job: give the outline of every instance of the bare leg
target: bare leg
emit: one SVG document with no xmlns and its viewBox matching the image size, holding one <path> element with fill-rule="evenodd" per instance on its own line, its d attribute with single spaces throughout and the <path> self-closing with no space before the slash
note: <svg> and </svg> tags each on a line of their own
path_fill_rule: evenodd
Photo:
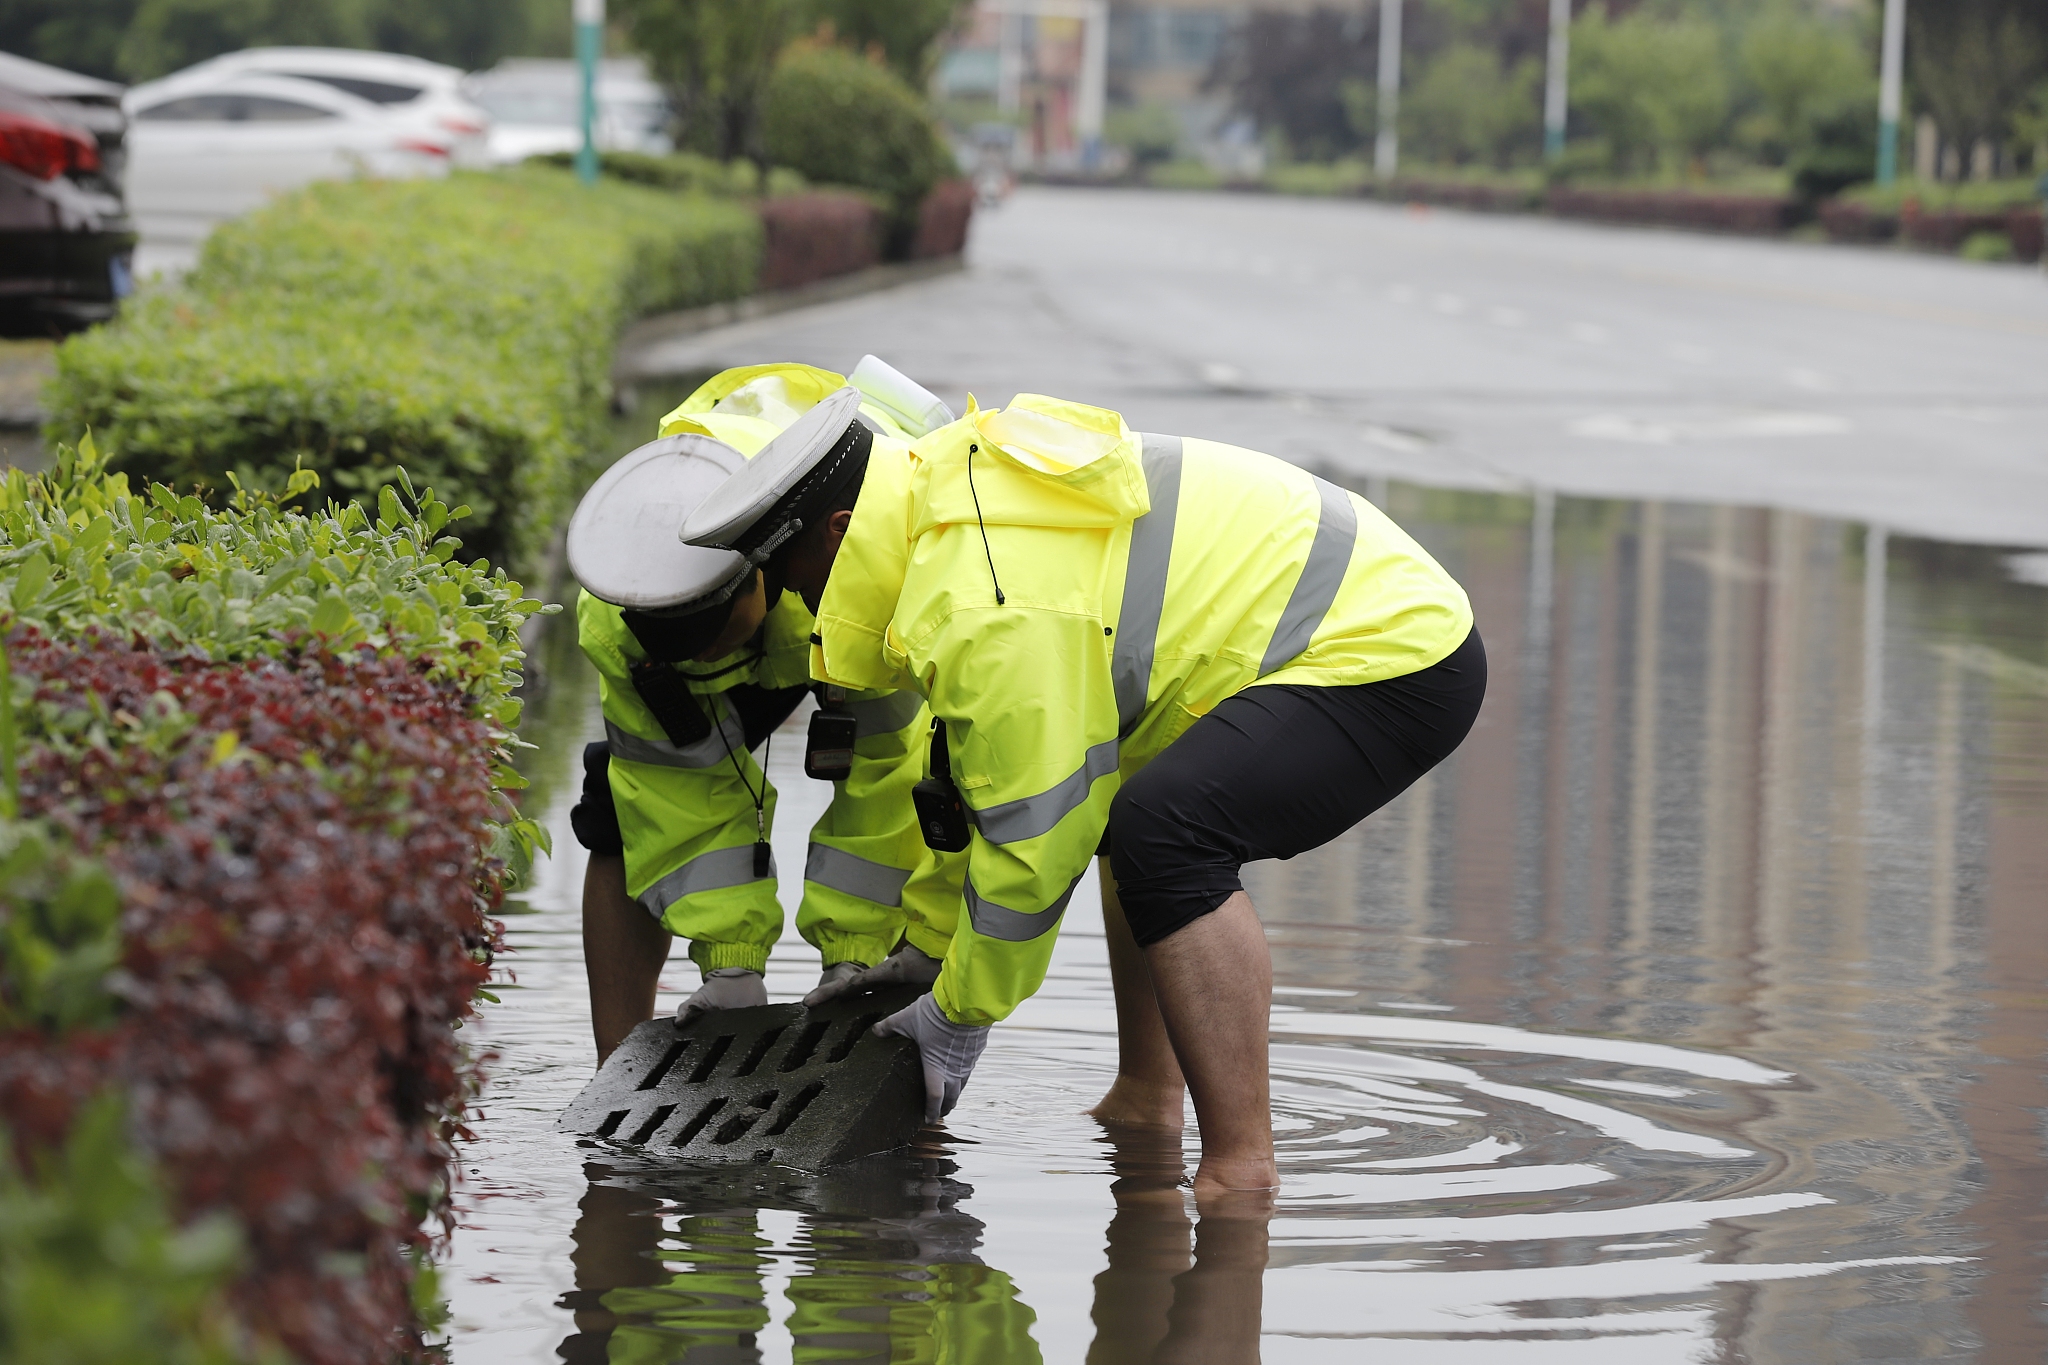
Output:
<svg viewBox="0 0 2048 1365">
<path fill-rule="evenodd" d="M 1162 1127 L 1178 1131 L 1184 1124 L 1185 1083 L 1164 1024 L 1144 951 L 1139 948 L 1125 919 L 1106 859 L 1098 860 L 1109 958 L 1118 1024 L 1119 1072 L 1106 1096 L 1088 1113 L 1102 1122 Z"/>
<path fill-rule="evenodd" d="M 1145 950 L 1160 1009 L 1194 1103 L 1204 1151 L 1193 1183 L 1197 1197 L 1278 1187 L 1271 1129 L 1268 1044 L 1272 973 L 1270 951 L 1250 899 L 1240 890 L 1218 907 Z"/>
<path fill-rule="evenodd" d="M 588 860 L 583 897 L 583 942 L 594 1038 L 600 1065 L 636 1025 L 652 1016 L 660 972 L 673 942 L 669 933 L 627 894 L 623 858 L 594 856 Z"/>
</svg>

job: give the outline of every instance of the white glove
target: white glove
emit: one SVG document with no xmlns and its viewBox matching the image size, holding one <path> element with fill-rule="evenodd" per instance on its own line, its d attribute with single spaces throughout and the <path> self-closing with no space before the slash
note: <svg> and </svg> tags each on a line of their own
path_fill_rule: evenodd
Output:
<svg viewBox="0 0 2048 1365">
<path fill-rule="evenodd" d="M 768 1003 L 763 974 L 748 969 L 736 968 L 720 968 L 706 973 L 699 989 L 679 1006 L 675 1015 L 675 1024 L 679 1027 L 688 1024 L 698 1017 L 716 1010 L 760 1006 Z"/>
<path fill-rule="evenodd" d="M 802 1004 L 808 1009 L 842 996 L 857 995 L 892 986 L 907 984 L 927 986 L 935 982 L 943 965 L 942 960 L 931 957 L 906 942 L 881 963 L 871 968 L 862 969 L 851 963 L 836 964 L 821 977 L 818 987 L 804 997 Z M 853 971 L 837 977 L 832 974 L 848 967 L 854 967 Z"/>
<path fill-rule="evenodd" d="M 991 1026 L 962 1025 L 948 1020 L 931 994 L 925 994 L 911 1005 L 873 1025 L 873 1034 L 911 1038 L 919 1047 L 926 1089 L 926 1122 L 935 1123 L 951 1111 L 986 1045 Z"/>
</svg>

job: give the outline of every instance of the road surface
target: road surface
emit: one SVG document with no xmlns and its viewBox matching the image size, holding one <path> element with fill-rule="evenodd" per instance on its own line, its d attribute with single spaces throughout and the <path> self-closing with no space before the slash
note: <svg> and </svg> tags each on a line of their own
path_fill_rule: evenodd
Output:
<svg viewBox="0 0 2048 1365">
<path fill-rule="evenodd" d="M 957 403 L 971 390 L 987 406 L 1031 390 L 1117 408 L 1135 428 L 1232 440 L 1314 467 L 1439 485 L 1770 505 L 1883 525 L 1898 533 L 1998 545 L 2048 546 L 2048 281 L 2037 269 L 1874 250 L 1283 197 L 1028 188 L 976 220 L 966 273 L 880 295 L 776 316 L 665 344 L 656 360 L 677 373 L 775 359 L 801 359 L 845 370 L 871 349 Z"/>
</svg>

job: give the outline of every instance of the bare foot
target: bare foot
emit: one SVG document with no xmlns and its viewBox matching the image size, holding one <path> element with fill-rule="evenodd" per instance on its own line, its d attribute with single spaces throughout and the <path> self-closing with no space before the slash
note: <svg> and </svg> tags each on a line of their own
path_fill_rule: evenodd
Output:
<svg viewBox="0 0 2048 1365">
<path fill-rule="evenodd" d="M 1103 1123 L 1167 1129 L 1177 1132 L 1184 1126 L 1185 1087 L 1181 1085 L 1161 1086 L 1119 1074 L 1104 1098 L 1086 1113 Z"/>
<path fill-rule="evenodd" d="M 1204 1156 L 1198 1166 L 1193 1182 L 1193 1189 L 1199 1206 L 1212 1199 L 1228 1199 L 1232 1201 L 1263 1199 L 1269 1202 L 1280 1186 L 1274 1157 L 1231 1158 Z"/>
</svg>

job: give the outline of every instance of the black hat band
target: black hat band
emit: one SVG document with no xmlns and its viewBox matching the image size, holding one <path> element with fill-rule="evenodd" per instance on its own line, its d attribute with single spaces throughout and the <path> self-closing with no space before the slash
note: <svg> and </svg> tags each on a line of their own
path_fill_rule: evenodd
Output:
<svg viewBox="0 0 2048 1365">
<path fill-rule="evenodd" d="M 873 433 L 857 419 L 806 475 L 734 541 L 731 548 L 748 557 L 751 562 L 759 564 L 795 534 L 814 522 L 832 499 L 866 467 L 873 441 Z"/>
</svg>

